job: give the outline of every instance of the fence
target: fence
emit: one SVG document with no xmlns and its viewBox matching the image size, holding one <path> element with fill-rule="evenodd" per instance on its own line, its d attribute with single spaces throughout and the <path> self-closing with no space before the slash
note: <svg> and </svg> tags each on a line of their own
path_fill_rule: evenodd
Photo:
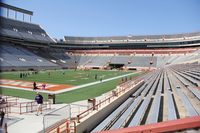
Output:
<svg viewBox="0 0 200 133">
<path fill-rule="evenodd" d="M 69 121 L 70 120 L 76 118 L 77 115 L 84 110 L 88 109 L 88 105 L 69 104 L 68 104 L 61 107 L 60 108 L 53 111 L 44 115 L 43 118 L 43 133 L 48 132 L 56 132 L 58 130 L 60 131 L 68 129 L 68 130 L 72 130 L 66 125 L 68 123 L 70 126 Z"/>
<path fill-rule="evenodd" d="M 0 95 L 3 100 L 0 105 L 0 111 L 3 111 L 6 115 L 7 118 L 8 116 L 11 111 L 11 107 L 17 104 L 18 98 L 18 97 L 7 96 L 1 95 Z"/>
<path fill-rule="evenodd" d="M 36 102 L 34 101 L 30 102 L 23 102 L 14 104 L 11 106 L 9 106 L 9 109 L 10 113 L 16 113 L 20 114 L 33 112 L 37 110 L 37 106 L 38 106 Z M 47 101 L 44 101 L 42 105 L 42 110 L 51 109 L 51 102 Z M 10 104 L 12 104 L 11 101 Z"/>
<path fill-rule="evenodd" d="M 76 133 L 76 122 L 75 121 L 67 120 L 57 125 L 56 128 L 53 128 L 47 132 L 45 133 L 63 133 L 61 132 L 70 133 Z"/>
<path fill-rule="evenodd" d="M 16 102 L 16 104 L 19 98 L 18 97 L 8 96 L 1 95 L 1 96 L 5 101 L 6 102 Z"/>
<path fill-rule="evenodd" d="M 97 102 L 96 105 L 93 106 L 77 115 L 77 122 L 80 123 L 80 119 L 92 112 L 94 111 L 92 110 L 97 110 L 102 107 L 105 103 L 110 103 L 112 99 L 113 99 L 133 88 L 133 87 L 142 82 L 144 81 L 142 80 L 134 80 L 136 81 L 131 81 L 125 84 L 126 83 L 124 83 L 118 87 L 113 91 L 111 92 L 113 93 L 109 94 L 107 98 L 102 101 Z"/>
<path fill-rule="evenodd" d="M 6 122 L 1 128 L 0 126 L 0 133 L 8 133 L 8 127 Z"/>
<path fill-rule="evenodd" d="M 5 122 L 5 118 L 6 118 L 10 117 L 8 115 L 11 111 L 11 107 L 17 104 L 18 98 L 18 97 L 7 96 L 1 95 L 0 96 L 2 99 L 3 99 L 0 104 L 0 111 L 3 111 L 5 113 L 4 120 L 3 124 L 1 128 L 0 126 L 0 132 L 8 133 L 7 127 L 7 123 L 4 123 Z"/>
<path fill-rule="evenodd" d="M 101 108 L 105 103 L 107 106 L 107 101 L 109 104 L 111 100 L 127 91 L 137 85 L 143 82 L 143 78 L 139 77 L 141 78 L 134 78 L 134 79 L 122 84 L 117 88 L 105 97 L 105 99 L 97 101 L 97 103 L 93 106 L 87 106 L 71 104 L 72 105 L 66 105 L 45 115 L 43 118 L 43 133 L 58 133 L 63 132 L 70 133 L 71 131 L 74 133 L 76 132 L 76 125 L 75 121 L 69 121 L 75 118 L 79 123 L 80 121 L 80 119 L 89 114 L 94 110 L 98 110 L 98 108 Z"/>
</svg>

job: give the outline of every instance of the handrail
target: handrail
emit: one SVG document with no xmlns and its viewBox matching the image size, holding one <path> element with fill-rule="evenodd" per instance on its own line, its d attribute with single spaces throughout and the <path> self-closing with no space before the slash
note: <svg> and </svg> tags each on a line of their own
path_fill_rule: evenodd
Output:
<svg viewBox="0 0 200 133">
<path fill-rule="evenodd" d="M 61 124 L 59 122 L 63 123 L 63 119 L 65 119 L 65 121 L 70 119 L 71 120 L 72 120 L 71 117 L 72 119 L 71 114 L 71 109 L 72 107 L 70 106 L 84 107 L 89 107 L 86 105 L 72 104 L 67 104 L 63 106 L 48 113 L 43 116 L 43 132 L 46 132 L 46 128 L 47 128 L 47 132 L 50 130 L 51 130 L 55 129 L 54 127 L 57 126 L 55 127 L 59 126 L 58 123 Z M 45 120 L 48 116 L 49 115 L 50 115 L 58 111 L 63 109 L 68 108 L 69 106 L 69 110 L 70 114 L 68 117 L 66 117 L 61 120 L 57 122 L 57 125 L 52 125 L 53 127 L 53 129 L 50 127 L 52 126 L 46 127 L 45 127 L 46 125 L 45 124 Z M 50 129 L 48 129 L 49 127 Z"/>
<path fill-rule="evenodd" d="M 22 108 L 30 107 L 30 111 L 25 110 L 27 111 L 25 112 L 33 112 L 34 110 L 34 108 L 32 108 L 37 106 L 37 104 L 35 104 L 35 101 L 30 101 L 32 102 L 19 102 L 21 103 L 13 102 L 7 102 L 6 107 L 9 107 L 10 111 L 10 112 L 15 113 L 23 114 L 21 113 L 23 113 Z M 47 101 L 44 101 L 43 105 L 46 106 L 43 108 L 51 108 L 51 103 Z M 11 111 L 11 107 L 18 108 L 19 109 L 18 112 L 13 112 Z M 29 104 L 31 105 L 26 105 Z"/>
<path fill-rule="evenodd" d="M 151 53 L 158 54 L 178 54 L 176 53 L 182 54 L 186 53 L 197 50 L 194 48 L 183 48 L 179 49 L 181 48 L 173 49 L 170 48 L 166 49 L 159 49 L 159 48 L 155 50 L 140 49 L 136 50 L 113 50 L 115 49 L 107 50 L 89 50 L 85 51 L 85 50 L 72 51 L 76 54 L 81 54 L 85 53 L 92 54 L 99 54 L 97 53 L 106 54 L 113 54 L 117 53 L 132 54 L 132 53 L 139 54 L 153 54 Z"/>
<path fill-rule="evenodd" d="M 98 110 L 98 106 L 107 101 L 108 100 L 109 100 L 114 96 L 112 96 L 108 97 L 108 98 L 104 100 L 92 107 L 88 109 L 77 115 L 77 122 L 80 123 L 80 116 L 91 110 L 94 110 L 96 107 Z"/>
<path fill-rule="evenodd" d="M 111 102 L 110 101 L 110 99 L 115 97 L 115 95 L 111 95 L 111 96 L 107 98 L 99 103 L 88 109 L 77 115 L 77 122 L 80 123 L 81 115 L 82 115 L 90 111 L 91 110 L 93 110 L 97 109 L 98 111 L 98 106 L 99 106 L 103 103 L 107 101 Z M 124 92 L 129 88 L 130 90 L 130 87 L 121 89 L 117 92 L 116 91 L 116 95 L 121 94 L 119 93 Z M 142 81 L 141 78 L 139 81 L 135 80 L 137 81 L 136 83 L 134 79 L 133 83 L 136 84 Z"/>
<path fill-rule="evenodd" d="M 70 133 L 70 130 L 73 130 L 73 133 L 76 133 L 76 123 L 77 122 L 73 121 L 67 119 L 65 120 L 63 121 L 65 122 L 62 122 L 57 125 L 56 124 L 56 128 L 52 127 L 52 128 L 48 130 L 50 131 L 45 132 L 44 130 L 44 133 L 50 133 L 54 130 L 56 130 L 56 133 L 60 133 L 60 126 L 64 125 L 65 123 L 66 128 L 66 130 L 65 128 L 66 133 Z M 73 123 L 73 129 L 72 127 L 71 129 L 72 126 L 69 125 L 72 123 Z"/>
<path fill-rule="evenodd" d="M 194 117 L 189 117 L 173 120 L 166 121 L 157 123 L 136 126 L 124 128 L 111 130 L 107 131 L 102 131 L 98 133 L 139 133 L 144 133 L 152 132 L 150 133 L 161 132 L 173 132 L 181 130 L 182 131 L 183 129 L 183 131 L 187 129 L 198 128 L 200 127 L 200 116 L 192 116 Z"/>
<path fill-rule="evenodd" d="M 70 105 L 68 104 L 64 106 L 52 111 L 48 113 L 43 116 L 43 130 L 45 133 L 45 117 L 49 115 L 49 114 L 53 114 L 52 113 L 64 108 Z"/>
</svg>

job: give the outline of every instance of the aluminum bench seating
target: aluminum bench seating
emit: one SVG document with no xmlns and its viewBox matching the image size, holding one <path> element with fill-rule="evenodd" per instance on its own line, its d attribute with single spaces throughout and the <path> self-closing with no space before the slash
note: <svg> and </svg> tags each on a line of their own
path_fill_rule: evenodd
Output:
<svg viewBox="0 0 200 133">
<path fill-rule="evenodd" d="M 116 118 L 119 113 L 120 115 L 120 113 L 129 103 L 133 101 L 133 98 L 129 98 L 116 109 L 107 117 L 97 126 L 95 126 L 97 127 L 93 129 L 92 132 L 102 131 L 103 130 L 111 123 L 114 118 L 115 120 L 115 116 Z"/>
</svg>

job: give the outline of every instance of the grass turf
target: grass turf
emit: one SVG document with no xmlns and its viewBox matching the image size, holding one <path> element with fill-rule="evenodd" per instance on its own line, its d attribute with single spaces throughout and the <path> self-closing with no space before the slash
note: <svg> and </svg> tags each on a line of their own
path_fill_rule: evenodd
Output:
<svg viewBox="0 0 200 133">
<path fill-rule="evenodd" d="M 0 88 L 0 90 L 1 94 L 9 96 L 13 96 L 22 98 L 34 100 L 35 96 L 36 96 L 36 92 L 31 91 L 19 90 L 7 88 Z M 39 94 L 43 94 L 42 95 L 45 101 L 46 100 L 48 99 L 48 94 L 46 93 L 41 93 Z"/>
<path fill-rule="evenodd" d="M 64 103 L 69 103 L 77 101 L 84 100 L 91 98 L 94 98 L 103 94 L 116 88 L 116 87 L 120 82 L 121 79 L 114 79 L 116 80 L 112 80 L 107 82 L 105 82 L 95 85 L 91 85 L 93 86 L 86 87 L 71 91 L 66 92 L 59 94 L 56 95 L 56 101 L 59 103 L 66 102 Z M 141 73 L 137 73 L 130 76 L 132 76 L 133 77 L 141 75 Z M 128 77 L 130 77 L 129 75 Z"/>
<path fill-rule="evenodd" d="M 26 77 L 22 78 L 20 78 L 20 72 L 4 72 L 0 73 L 1 80 L 2 79 L 9 79 L 18 80 L 29 81 L 42 82 L 58 84 L 64 84 L 75 85 L 79 85 L 88 83 L 93 82 L 97 80 L 100 80 L 100 78 L 105 79 L 122 75 L 127 74 L 132 72 L 116 71 L 111 71 L 95 70 L 91 70 L 87 71 L 81 70 L 73 71 L 75 70 L 54 70 L 52 71 L 41 71 L 37 74 L 31 74 Z M 97 75 L 97 79 L 95 79 L 95 75 Z M 24 73 L 29 73 L 27 72 L 21 72 Z M 28 72 L 31 73 L 33 72 Z M 49 74 L 50 72 L 50 76 Z"/>
<path fill-rule="evenodd" d="M 121 79 L 117 79 L 106 82 L 103 82 L 99 84 L 94 85 L 87 87 L 82 88 L 75 90 L 70 91 L 59 94 L 56 95 L 56 103 L 69 103 L 82 100 L 86 100 L 87 99 L 96 97 L 101 95 L 115 88 L 119 83 Z M 23 98 L 31 99 L 33 100 L 36 94 L 35 92 L 27 91 L 23 90 L 19 90 L 4 88 L 0 88 L 0 92 L 4 95 L 6 95 L 17 96 Z M 143 74 L 141 73 L 137 73 L 129 76 L 127 77 L 133 77 Z M 44 97 L 46 100 L 49 94 L 41 93 Z M 111 71 L 106 71 L 109 72 L 113 72 Z M 111 76 L 114 77 L 115 77 L 115 75 Z"/>
</svg>

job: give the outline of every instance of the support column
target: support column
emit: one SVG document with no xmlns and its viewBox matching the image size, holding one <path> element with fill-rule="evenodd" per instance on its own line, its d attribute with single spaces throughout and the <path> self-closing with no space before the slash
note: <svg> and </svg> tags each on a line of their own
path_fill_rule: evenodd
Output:
<svg viewBox="0 0 200 133">
<path fill-rule="evenodd" d="M 7 18 L 9 18 L 9 9 L 7 7 Z"/>
<path fill-rule="evenodd" d="M 17 11 L 15 11 L 15 18 L 17 21 Z"/>
<path fill-rule="evenodd" d="M 24 12 L 23 14 L 23 22 L 24 20 Z"/>
<path fill-rule="evenodd" d="M 32 16 L 30 14 L 30 23 L 31 21 Z"/>
</svg>

